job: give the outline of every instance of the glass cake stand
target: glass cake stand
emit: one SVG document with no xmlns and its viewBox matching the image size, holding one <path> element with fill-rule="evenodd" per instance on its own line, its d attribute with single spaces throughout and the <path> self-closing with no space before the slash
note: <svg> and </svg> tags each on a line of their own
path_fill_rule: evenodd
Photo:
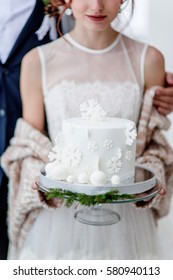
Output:
<svg viewBox="0 0 173 280">
<path fill-rule="evenodd" d="M 95 186 L 91 185 L 75 183 L 68 183 L 64 181 L 60 181 L 47 178 L 44 171 L 42 171 L 40 176 L 38 185 L 40 190 L 44 192 L 48 191 L 52 188 L 56 188 L 60 189 L 67 190 L 74 192 L 83 193 L 89 195 L 94 195 L 103 194 L 112 190 L 117 190 L 120 195 L 120 198 L 111 202 L 110 204 L 131 203 L 148 200 L 155 196 L 159 193 L 161 186 L 157 182 L 155 175 L 151 169 L 142 166 L 137 164 L 135 168 L 135 175 L 134 182 L 130 184 L 113 185 L 109 182 L 106 186 Z M 79 222 L 90 225 L 97 226 L 102 226 L 111 225 L 119 222 L 121 219 L 120 215 L 116 211 L 112 210 L 107 207 L 107 203 L 102 203 L 92 206 L 83 206 L 83 208 L 75 211 L 74 218 Z M 131 198 L 122 198 L 121 195 L 123 194 L 129 194 L 134 196 Z"/>
<path fill-rule="evenodd" d="M 93 206 L 87 207 L 83 207 L 85 208 L 76 211 L 74 215 L 75 219 L 80 222 L 85 224 L 97 226 L 102 226 L 111 225 L 117 223 L 121 220 L 121 218 L 120 214 L 113 210 L 107 208 L 106 205 L 108 204 L 101 203 L 103 204 L 98 204 Z M 148 200 L 157 195 L 160 189 L 160 185 L 155 185 L 154 187 L 147 191 L 139 194 L 136 194 L 134 198 L 128 199 L 119 199 L 111 202 L 111 204 L 130 203 L 135 203 L 135 202 Z"/>
</svg>

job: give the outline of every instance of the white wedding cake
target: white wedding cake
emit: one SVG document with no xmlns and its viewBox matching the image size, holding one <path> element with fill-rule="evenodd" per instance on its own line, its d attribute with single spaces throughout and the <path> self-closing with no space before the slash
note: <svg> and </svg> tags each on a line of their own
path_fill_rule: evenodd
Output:
<svg viewBox="0 0 173 280">
<path fill-rule="evenodd" d="M 70 118 L 63 121 L 62 132 L 57 136 L 56 143 L 49 155 L 50 162 L 45 166 L 46 176 L 50 178 L 71 183 L 90 184 L 100 186 L 108 184 L 114 185 L 124 183 L 130 183 L 134 181 L 135 165 L 136 141 L 136 128 L 135 123 L 129 120 L 120 118 L 112 118 L 106 117 L 106 113 L 95 100 L 90 100 L 86 103 L 85 103 L 80 106 L 81 114 L 81 118 Z"/>
</svg>

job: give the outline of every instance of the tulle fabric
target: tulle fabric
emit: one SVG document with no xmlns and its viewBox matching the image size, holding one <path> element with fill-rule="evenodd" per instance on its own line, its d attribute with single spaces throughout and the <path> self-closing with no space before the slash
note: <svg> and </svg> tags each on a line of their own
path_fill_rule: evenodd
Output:
<svg viewBox="0 0 173 280">
<path fill-rule="evenodd" d="M 106 207 L 113 209 L 119 213 L 121 217 L 121 221 L 116 224 L 108 226 L 93 226 L 80 223 L 74 219 L 74 214 L 76 210 L 74 204 L 71 208 L 63 207 L 52 212 L 52 211 L 43 210 L 34 224 L 29 234 L 24 247 L 20 254 L 20 259 L 102 259 L 154 259 L 161 258 L 161 253 L 159 250 L 156 229 L 151 211 L 149 210 L 145 211 L 143 210 L 135 209 L 133 205 L 107 205 Z"/>
<path fill-rule="evenodd" d="M 173 202 L 172 202 L 170 211 L 168 215 L 160 220 L 158 224 L 158 237 L 159 243 L 162 248 L 162 258 L 164 259 L 173 260 L 173 219 L 172 221 L 173 213 Z"/>
</svg>

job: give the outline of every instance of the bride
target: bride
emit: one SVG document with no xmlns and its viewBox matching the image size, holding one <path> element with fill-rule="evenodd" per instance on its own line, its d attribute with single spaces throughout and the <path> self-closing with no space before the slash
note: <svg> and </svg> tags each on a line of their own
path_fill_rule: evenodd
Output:
<svg viewBox="0 0 173 280">
<path fill-rule="evenodd" d="M 9 176 L 16 180 L 15 188 L 10 187 L 11 206 L 9 217 L 10 227 L 9 231 L 12 243 L 9 258 L 26 259 L 159 259 L 166 258 L 163 254 L 156 224 L 156 220 L 160 217 L 167 214 L 172 191 L 173 153 L 160 131 L 167 127 L 168 122 L 166 117 L 160 115 L 152 108 L 154 91 L 150 89 L 154 86 L 163 86 L 165 77 L 164 60 L 163 56 L 157 49 L 127 37 L 112 28 L 111 23 L 118 15 L 124 1 L 120 0 L 104 0 L 100 1 L 92 0 L 52 0 L 48 8 L 49 12 L 55 14 L 61 5 L 64 9 L 71 7 L 75 20 L 75 25 L 72 31 L 55 41 L 33 50 L 26 55 L 22 63 L 21 82 L 21 91 L 23 106 L 23 119 L 18 122 L 14 138 L 3 159 L 3 165 Z M 79 105 L 85 101 L 93 98 L 97 99 L 109 116 L 126 118 L 134 121 L 138 127 L 139 140 L 138 145 L 138 161 L 151 167 L 155 170 L 157 178 L 161 181 L 163 187 L 156 199 L 136 204 L 123 204 L 107 205 L 112 209 L 120 213 L 122 220 L 116 225 L 96 227 L 79 223 L 74 219 L 75 205 L 69 208 L 54 200 L 47 203 L 35 191 L 30 188 L 31 182 L 39 173 L 41 167 L 56 136 L 61 129 L 62 120 L 66 118 L 77 116 Z M 164 189 L 165 177 L 165 171 L 169 166 L 169 183 Z M 47 121 L 48 131 L 51 141 L 44 135 L 45 121 L 45 113 Z M 9 163 L 8 156 L 11 160 L 11 169 Z M 132 0 L 132 8 L 135 1 Z M 18 176 L 21 176 L 20 184 Z M 16 210 L 20 219 L 16 216 Z M 53 206 L 54 210 L 49 209 Z"/>
</svg>

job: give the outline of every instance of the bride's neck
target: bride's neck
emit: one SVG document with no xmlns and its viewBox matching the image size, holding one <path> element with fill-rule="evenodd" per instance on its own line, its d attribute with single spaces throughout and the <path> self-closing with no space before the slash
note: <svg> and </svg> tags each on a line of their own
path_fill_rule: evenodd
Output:
<svg viewBox="0 0 173 280">
<path fill-rule="evenodd" d="M 119 33 L 111 28 L 109 30 L 99 31 L 95 31 L 95 32 L 88 30 L 82 30 L 75 26 L 75 28 L 70 32 L 70 36 L 78 43 L 88 48 L 97 50 L 106 48 L 107 47 L 115 40 Z"/>
</svg>

